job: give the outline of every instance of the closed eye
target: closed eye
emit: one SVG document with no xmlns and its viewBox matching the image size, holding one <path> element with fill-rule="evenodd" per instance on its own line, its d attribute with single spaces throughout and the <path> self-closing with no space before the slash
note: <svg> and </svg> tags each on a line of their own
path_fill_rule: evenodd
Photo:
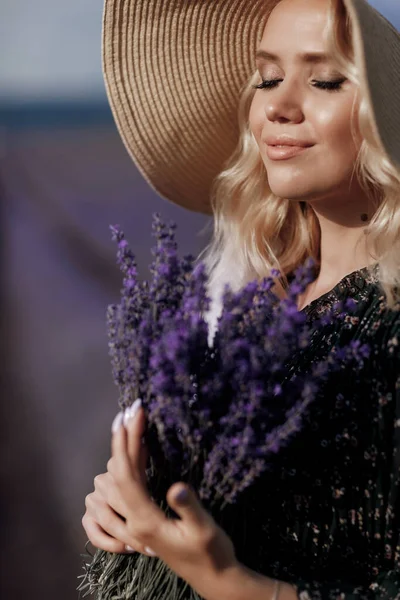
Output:
<svg viewBox="0 0 400 600">
<path fill-rule="evenodd" d="M 330 91 L 340 91 L 344 82 L 346 81 L 346 78 L 341 78 L 340 80 L 330 81 L 321 81 L 313 80 L 312 83 L 314 87 L 325 90 Z M 277 84 L 284 80 L 278 79 L 274 80 L 263 80 L 260 84 L 251 86 L 255 89 L 271 89 L 275 88 Z"/>
</svg>

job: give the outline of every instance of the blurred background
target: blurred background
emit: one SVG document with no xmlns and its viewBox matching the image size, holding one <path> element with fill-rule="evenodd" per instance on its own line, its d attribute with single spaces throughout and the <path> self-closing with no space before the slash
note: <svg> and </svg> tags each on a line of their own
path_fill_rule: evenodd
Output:
<svg viewBox="0 0 400 600">
<path fill-rule="evenodd" d="M 117 390 L 112 383 L 105 325 L 105 306 L 118 300 L 121 278 L 115 263 L 115 248 L 110 238 L 109 224 L 121 223 L 137 257 L 141 274 L 146 275 L 151 256 L 151 214 L 156 211 L 178 223 L 177 239 L 182 253 L 198 253 L 208 241 L 211 229 L 210 219 L 171 205 L 153 192 L 134 167 L 119 138 L 106 100 L 101 71 L 101 38 L 102 0 L 69 0 L 63 3 L 49 0 L 1 0 L 0 9 L 0 181 L 1 272 L 0 303 L 2 369 L 1 436 L 1 565 L 0 596 L 6 600 L 74 600 L 86 539 L 81 523 L 85 495 L 92 491 L 94 475 L 105 471 L 109 450 L 111 422 L 117 411 Z M 373 4 L 400 29 L 400 0 L 373 0 Z"/>
</svg>

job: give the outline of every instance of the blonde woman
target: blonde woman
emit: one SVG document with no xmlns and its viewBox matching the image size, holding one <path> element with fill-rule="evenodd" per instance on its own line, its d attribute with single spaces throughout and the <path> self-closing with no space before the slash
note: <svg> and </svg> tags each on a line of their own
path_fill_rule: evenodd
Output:
<svg viewBox="0 0 400 600">
<path fill-rule="evenodd" d="M 293 271 L 311 255 L 318 265 L 316 278 L 298 301 L 310 322 L 340 299 L 353 298 L 358 312 L 342 322 L 341 339 L 355 339 L 372 344 L 369 379 L 354 387 L 351 371 L 339 379 L 345 395 L 328 393 L 284 458 L 279 478 L 261 478 L 242 505 L 246 512 L 247 542 L 238 547 L 183 483 L 173 484 L 166 499 L 181 519 L 168 521 L 148 495 L 144 471 L 146 449 L 139 443 L 146 423 L 142 408 L 118 415 L 113 425 L 112 455 L 107 472 L 95 478 L 95 491 L 87 497 L 83 525 L 92 544 L 109 552 L 135 551 L 161 558 L 205 600 L 323 599 L 400 598 L 400 330 L 399 295 L 400 261 L 400 33 L 364 0 L 106 0 L 104 27 L 104 64 L 107 90 L 120 133 L 136 165 L 159 194 L 187 208 L 214 214 L 215 234 L 206 254 L 213 305 L 209 318 L 211 333 L 217 325 L 221 291 L 226 282 L 238 290 L 248 280 L 265 276 L 275 267 L 283 273 L 275 288 L 283 298 Z M 318 360 L 326 341 L 317 334 L 297 369 Z M 155 589 L 147 598 L 159 598 Z"/>
</svg>

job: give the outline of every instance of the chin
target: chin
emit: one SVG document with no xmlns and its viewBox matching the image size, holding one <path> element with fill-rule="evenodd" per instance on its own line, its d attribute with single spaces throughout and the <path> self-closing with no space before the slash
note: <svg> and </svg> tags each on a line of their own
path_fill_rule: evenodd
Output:
<svg viewBox="0 0 400 600">
<path fill-rule="evenodd" d="M 310 191 L 304 190 L 300 190 L 298 187 L 294 188 L 293 185 L 289 186 L 270 186 L 271 192 L 278 197 L 286 199 L 293 202 L 298 201 L 298 202 L 303 201 L 311 200 L 315 195 Z"/>
<path fill-rule="evenodd" d="M 297 201 L 305 201 L 313 199 L 316 196 L 320 195 L 321 191 L 318 187 L 311 187 L 309 179 L 305 181 L 304 175 L 296 181 L 295 177 L 293 174 L 285 181 L 287 178 L 281 174 L 276 174 L 276 175 L 268 177 L 268 182 L 271 192 L 276 196 L 290 200 Z"/>
</svg>

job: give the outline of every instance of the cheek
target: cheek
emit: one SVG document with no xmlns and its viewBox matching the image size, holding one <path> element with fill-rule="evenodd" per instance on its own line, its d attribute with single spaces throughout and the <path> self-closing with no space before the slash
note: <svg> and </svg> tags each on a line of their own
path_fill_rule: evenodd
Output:
<svg viewBox="0 0 400 600">
<path fill-rule="evenodd" d="M 354 156 L 358 151 L 361 141 L 358 136 L 354 141 L 352 133 L 352 102 L 347 101 L 340 105 L 335 102 L 326 104 L 314 113 L 314 121 L 316 138 L 334 153 L 338 153 L 347 158 Z M 357 133 L 357 128 L 353 128 L 356 135 Z M 354 122 L 357 121 L 355 112 Z"/>
</svg>

